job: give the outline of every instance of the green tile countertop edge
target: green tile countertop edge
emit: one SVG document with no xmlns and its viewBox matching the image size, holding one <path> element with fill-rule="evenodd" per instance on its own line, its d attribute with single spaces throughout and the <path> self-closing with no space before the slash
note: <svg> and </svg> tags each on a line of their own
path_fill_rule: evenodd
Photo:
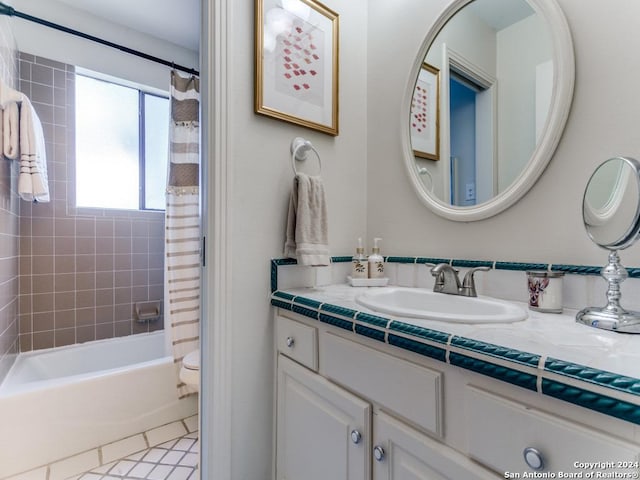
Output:
<svg viewBox="0 0 640 480">
<path fill-rule="evenodd" d="M 466 267 L 470 268 L 475 267 L 484 266 L 499 270 L 523 271 L 532 270 L 547 270 L 558 271 L 570 274 L 585 275 L 600 275 L 603 266 L 597 266 L 562 264 L 522 262 L 512 262 L 498 261 L 427 257 L 397 256 L 386 256 L 384 261 L 388 263 L 409 264 L 427 264 L 448 263 L 456 267 Z M 278 266 L 297 265 L 296 259 L 288 258 L 271 259 L 271 292 L 277 291 L 277 282 Z M 332 263 L 346 263 L 351 262 L 351 256 L 335 256 L 330 258 Z M 627 271 L 629 278 L 640 278 L 640 267 L 628 267 Z"/>
<path fill-rule="evenodd" d="M 271 295 L 271 305 L 366 337 L 511 384 L 636 424 L 640 425 L 640 379 L 620 375 L 547 357 L 542 365 L 540 355 L 509 348 L 409 324 L 381 316 L 354 310 L 277 290 Z M 617 391 L 627 396 L 630 401 L 614 398 Z M 571 383 L 559 382 L 558 377 L 567 377 Z"/>
</svg>

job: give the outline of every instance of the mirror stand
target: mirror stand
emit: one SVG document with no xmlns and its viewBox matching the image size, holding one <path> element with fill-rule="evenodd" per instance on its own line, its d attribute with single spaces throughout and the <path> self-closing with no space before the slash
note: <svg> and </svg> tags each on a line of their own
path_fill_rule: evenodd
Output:
<svg viewBox="0 0 640 480">
<path fill-rule="evenodd" d="M 608 263 L 601 271 L 601 276 L 608 282 L 606 307 L 587 307 L 576 314 L 576 321 L 589 326 L 622 333 L 640 333 L 640 312 L 628 311 L 620 306 L 621 284 L 628 276 L 627 270 L 621 265 L 618 250 L 628 248 L 636 242 L 640 233 L 640 161 L 627 157 L 616 157 L 603 162 L 594 172 L 588 182 L 583 199 L 583 219 L 585 228 L 592 241 L 597 245 L 609 251 Z"/>
<path fill-rule="evenodd" d="M 620 259 L 617 251 L 613 250 L 609 253 L 609 263 L 601 271 L 601 275 L 608 283 L 608 288 L 606 293 L 607 299 L 607 305 L 604 307 L 588 307 L 580 311 L 576 316 L 576 321 L 593 327 L 625 333 L 640 333 L 640 312 L 628 311 L 621 307 L 620 302 L 621 295 L 620 284 L 628 277 L 627 270 L 620 263 Z"/>
</svg>

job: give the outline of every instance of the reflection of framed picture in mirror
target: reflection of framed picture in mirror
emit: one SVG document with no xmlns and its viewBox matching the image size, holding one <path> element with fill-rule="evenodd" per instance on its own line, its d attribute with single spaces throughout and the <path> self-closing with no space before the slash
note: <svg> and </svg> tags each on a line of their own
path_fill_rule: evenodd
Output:
<svg viewBox="0 0 640 480">
<path fill-rule="evenodd" d="M 440 156 L 439 147 L 439 110 L 440 70 L 423 62 L 415 87 L 410 110 L 411 119 L 410 124 L 410 129 L 412 146 L 415 156 L 432 160 L 439 160 Z"/>
<path fill-rule="evenodd" d="M 256 37 L 255 64 L 255 112 L 307 127 L 332 135 L 338 135 L 338 14 L 314 0 L 255 0 L 255 33 Z"/>
</svg>

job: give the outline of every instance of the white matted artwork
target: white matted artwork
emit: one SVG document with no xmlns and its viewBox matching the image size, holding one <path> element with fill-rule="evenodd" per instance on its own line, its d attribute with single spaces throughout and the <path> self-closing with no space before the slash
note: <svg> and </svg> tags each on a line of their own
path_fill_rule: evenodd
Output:
<svg viewBox="0 0 640 480">
<path fill-rule="evenodd" d="M 312 0 L 256 0 L 256 42 L 255 107 L 256 112 L 333 135 L 338 135 L 338 15 L 320 3 Z"/>
<path fill-rule="evenodd" d="M 439 85 L 440 73 L 438 69 L 426 63 L 423 63 L 416 83 L 412 100 L 410 113 L 411 117 L 410 128 L 412 146 L 415 156 L 432 160 L 439 160 L 440 156 L 439 151 Z"/>
</svg>

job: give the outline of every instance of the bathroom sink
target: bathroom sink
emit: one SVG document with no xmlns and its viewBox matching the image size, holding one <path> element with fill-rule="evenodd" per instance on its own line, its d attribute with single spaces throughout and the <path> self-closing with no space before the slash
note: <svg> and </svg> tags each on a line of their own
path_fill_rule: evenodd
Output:
<svg viewBox="0 0 640 480">
<path fill-rule="evenodd" d="M 377 290 L 370 290 L 355 297 L 356 302 L 374 311 L 399 316 L 435 320 L 448 322 L 473 324 L 490 323 L 509 323 L 521 321 L 528 317 L 527 311 L 523 308 L 510 302 L 488 297 L 468 297 L 438 293 L 426 289 L 410 288 L 388 288 Z"/>
</svg>

